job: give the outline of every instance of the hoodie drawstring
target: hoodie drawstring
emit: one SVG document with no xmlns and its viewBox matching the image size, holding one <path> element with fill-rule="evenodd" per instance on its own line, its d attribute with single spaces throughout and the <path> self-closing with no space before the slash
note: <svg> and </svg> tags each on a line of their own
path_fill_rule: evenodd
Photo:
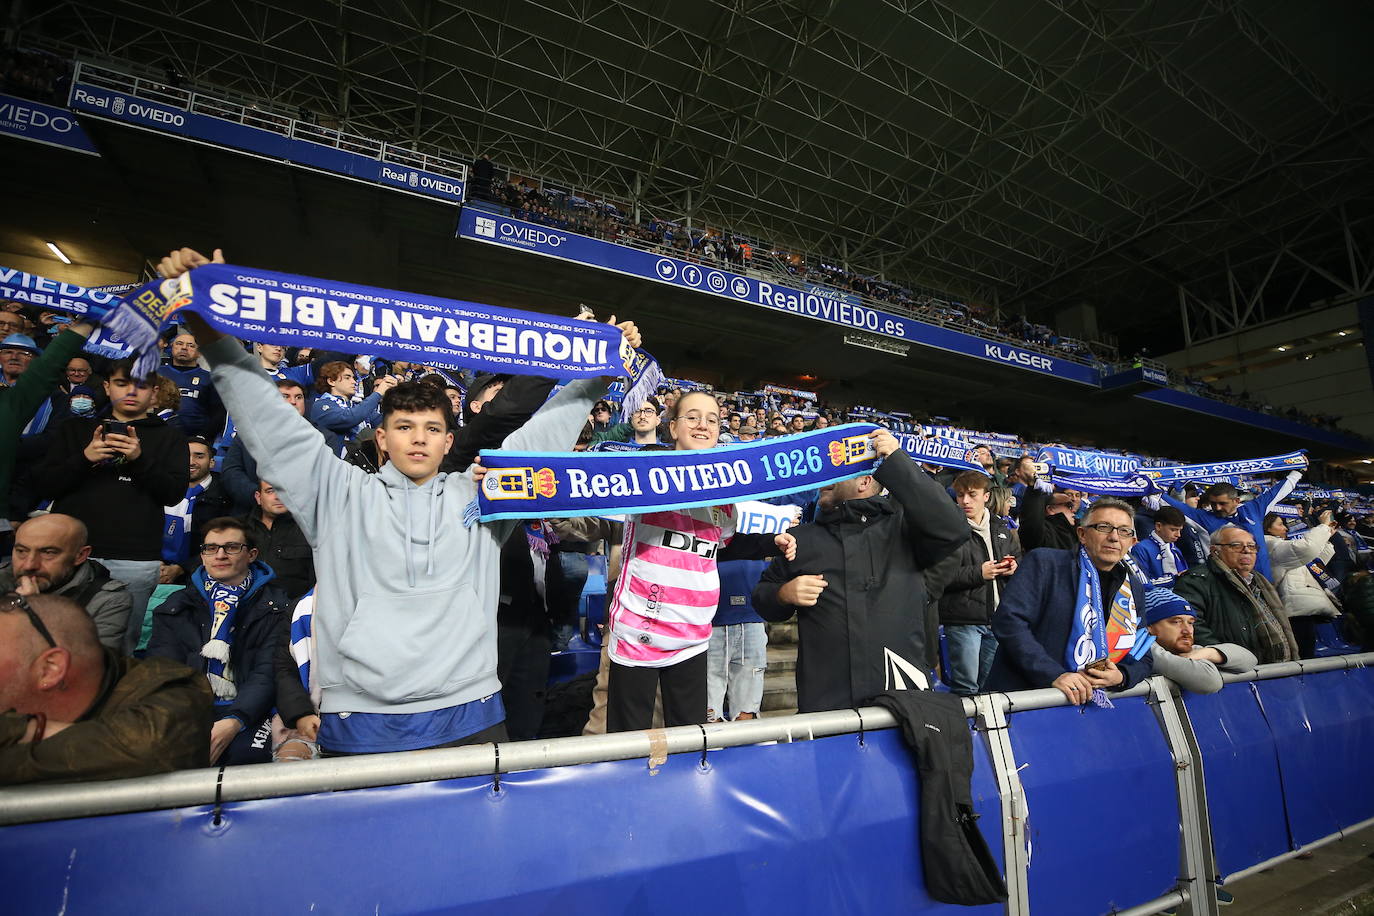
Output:
<svg viewBox="0 0 1374 916">
<path fill-rule="evenodd" d="M 406 520 L 404 536 L 406 560 L 407 582 L 408 586 L 413 588 L 416 583 L 413 561 L 412 520 L 411 498 L 414 487 L 403 488 L 406 512 Z"/>
<path fill-rule="evenodd" d="M 430 486 L 429 518 L 426 575 L 433 576 L 433 563 L 435 544 L 439 497 L 439 486 Z"/>
</svg>

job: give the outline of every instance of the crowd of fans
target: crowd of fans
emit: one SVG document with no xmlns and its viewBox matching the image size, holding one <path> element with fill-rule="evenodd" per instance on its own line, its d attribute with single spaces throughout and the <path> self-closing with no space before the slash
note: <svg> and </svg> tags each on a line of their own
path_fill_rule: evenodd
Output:
<svg viewBox="0 0 1374 916">
<path fill-rule="evenodd" d="M 983 307 L 958 302 L 928 291 L 918 291 L 790 250 L 721 230 L 684 227 L 680 222 L 649 216 L 637 221 L 624 205 L 579 195 L 552 185 L 517 176 L 503 181 L 488 159 L 479 159 L 474 165 L 471 197 L 505 207 L 514 218 L 617 243 L 654 250 L 698 263 L 715 264 L 739 272 L 767 274 L 806 285 L 812 284 L 926 321 L 962 328 L 982 336 L 991 336 L 1054 355 L 1104 367 L 1119 358 L 1114 348 L 1100 343 L 1091 344 L 1059 334 L 1046 325 L 1034 323 L 1021 316 L 1003 316 Z"/>
<path fill-rule="evenodd" d="M 1359 435 L 1341 425 L 1342 417 L 1326 413 L 1301 410 L 1295 407 L 1276 407 L 1266 399 L 1254 397 L 1247 391 L 1234 392 L 1228 383 L 1219 385 L 1181 373 L 1170 373 L 1170 381 L 1174 386 L 1193 394 L 1224 402 L 1239 407 L 1338 433 L 1353 436 Z"/>
<path fill-rule="evenodd" d="M 62 105 L 66 103 L 72 68 L 72 62 L 45 52 L 15 48 L 2 48 L 0 52 L 0 92 L 48 104 Z"/>
<path fill-rule="evenodd" d="M 505 180 L 486 157 L 474 163 L 471 197 L 504 207 L 514 218 L 607 241 L 657 251 L 687 260 L 716 265 L 738 272 L 768 275 L 807 286 L 813 284 L 844 295 L 853 295 L 868 304 L 901 312 L 923 321 L 957 328 L 980 336 L 997 339 L 1106 370 L 1121 363 L 1121 356 L 1112 344 L 1090 342 L 1063 335 L 1043 323 L 962 302 L 928 291 L 914 290 L 814 258 L 722 230 L 684 227 L 681 222 L 648 216 L 636 222 L 626 205 L 582 195 L 518 175 Z M 1280 409 L 1258 398 L 1179 373 L 1171 373 L 1170 383 L 1179 390 L 1339 433 L 1352 434 L 1340 426 L 1340 417 L 1288 407 Z"/>
<path fill-rule="evenodd" d="M 1156 670 L 1195 690 L 1219 688 L 1219 671 L 1312 656 L 1320 623 L 1343 615 L 1351 642 L 1374 645 L 1369 515 L 1349 494 L 1296 499 L 1297 472 L 1250 495 L 1225 482 L 1127 501 L 1050 484 L 1032 442 L 966 431 L 981 471 L 958 472 L 912 459 L 893 432 L 953 436 L 903 415 L 825 405 L 814 392 L 777 386 L 728 394 L 676 379 L 617 419 L 607 379 L 578 381 L 555 392 L 552 378 L 457 374 L 361 356 L 238 343 L 189 318 L 163 340 L 164 364 L 154 378 L 135 378 L 131 363 L 84 353 L 91 325 L 7 302 L 0 312 L 0 489 L 6 496 L 8 562 L 0 578 L 0 782 L 116 777 L 190 766 L 248 764 L 759 716 L 767 661 L 766 622 L 798 618 L 797 706 L 801 712 L 861 706 L 896 675 L 913 687 L 941 684 L 956 693 L 1056 686 L 1074 703 L 1098 702 Z M 660 511 L 615 522 L 588 518 L 460 524 L 484 471 L 473 459 L 479 449 L 694 450 L 814 430 L 850 420 L 879 420 L 870 442 L 882 461 L 877 473 L 769 501 L 761 530 L 739 506 Z M 1102 645 L 1074 653 L 1071 621 L 1085 582 L 1110 614 Z M 592 557 L 606 558 L 605 627 L 581 620 Z M 598 669 L 549 691 L 551 657 L 600 651 Z M 163 261 L 164 275 L 179 274 L 204 260 L 184 250 Z M 710 550 L 670 551 L 677 538 Z"/>
</svg>

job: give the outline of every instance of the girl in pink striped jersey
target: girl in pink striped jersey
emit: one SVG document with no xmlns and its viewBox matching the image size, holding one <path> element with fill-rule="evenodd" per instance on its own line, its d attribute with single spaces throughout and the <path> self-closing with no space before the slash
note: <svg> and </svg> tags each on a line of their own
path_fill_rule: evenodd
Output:
<svg viewBox="0 0 1374 916">
<path fill-rule="evenodd" d="M 665 725 L 671 726 L 706 722 L 706 654 L 719 595 L 718 560 L 763 558 L 782 553 L 792 560 L 795 554 L 795 539 L 789 534 L 736 535 L 733 505 L 659 511 L 627 518 L 624 528 L 623 565 L 609 608 L 609 674 L 606 729 L 613 732 L 650 728 L 657 689 L 662 689 Z M 692 391 L 676 400 L 668 428 L 678 450 L 708 449 L 717 445 L 720 429 L 719 405 L 713 395 Z"/>
</svg>

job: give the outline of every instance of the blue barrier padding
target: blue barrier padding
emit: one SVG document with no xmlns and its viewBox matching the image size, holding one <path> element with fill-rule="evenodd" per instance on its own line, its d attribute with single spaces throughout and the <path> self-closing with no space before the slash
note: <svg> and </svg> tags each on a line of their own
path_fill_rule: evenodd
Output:
<svg viewBox="0 0 1374 916">
<path fill-rule="evenodd" d="M 600 647 L 603 642 L 603 634 L 599 627 L 607 622 L 606 602 L 607 603 L 605 592 L 597 594 L 584 594 L 581 599 L 581 637 L 589 645 Z"/>
<path fill-rule="evenodd" d="M 1228 875 L 1288 851 L 1290 846 L 1283 792 L 1272 734 L 1252 689 L 1254 684 L 1233 684 L 1214 694 L 1182 694 L 1202 754 L 1214 847 L 1219 874 Z"/>
<path fill-rule="evenodd" d="M 575 635 L 567 650 L 551 654 L 548 681 L 550 685 L 568 681 L 583 674 L 598 671 L 600 659 L 600 646 L 590 646 Z"/>
<path fill-rule="evenodd" d="M 1345 639 L 1341 629 L 1332 620 L 1315 625 L 1315 653 L 1317 657 L 1326 657 L 1335 655 L 1358 654 L 1361 650 L 1359 646 L 1352 644 Z"/>
<path fill-rule="evenodd" d="M 933 903 L 925 894 L 918 855 L 916 778 L 909 754 L 896 730 L 816 740 L 711 751 L 704 771 L 696 754 L 675 755 L 653 772 L 639 759 L 509 774 L 495 795 L 490 778 L 467 778 L 433 783 L 226 804 L 218 828 L 206 807 L 13 826 L 0 831 L 0 866 L 8 912 L 140 914 L 181 910 L 202 913 L 596 913 L 737 914 L 888 912 L 997 916 L 1002 906 L 969 908 Z M 975 737 L 974 801 L 995 856 L 1001 858 L 999 801 L 983 742 Z M 1097 866 L 1079 857 L 1080 873 Z"/>
<path fill-rule="evenodd" d="M 1374 673 L 1365 668 L 1349 671 L 1335 671 L 1257 682 L 1262 707 L 1276 741 L 1294 849 L 1374 816 L 1374 782 L 1369 777 L 1369 749 L 1374 746 Z"/>
<path fill-rule="evenodd" d="M 1032 842 L 1028 886 L 1031 912 L 1071 916 L 1078 913 L 1095 915 L 1138 905 L 1170 891 L 1179 877 L 1179 811 L 1172 758 L 1152 710 L 1143 698 L 1117 699 L 1114 709 L 1061 707 L 1011 715 L 1009 732 L 1028 804 L 1028 830 Z"/>
</svg>

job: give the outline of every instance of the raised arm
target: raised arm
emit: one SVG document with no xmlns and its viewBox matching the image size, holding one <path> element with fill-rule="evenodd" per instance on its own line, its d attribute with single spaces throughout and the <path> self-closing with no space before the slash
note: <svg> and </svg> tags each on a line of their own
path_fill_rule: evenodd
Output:
<svg viewBox="0 0 1374 916">
<path fill-rule="evenodd" d="M 969 538 L 969 529 L 963 515 L 939 484 L 917 466 L 907 453 L 896 447 L 896 439 L 883 430 L 874 436 L 875 447 L 884 460 L 873 477 L 889 491 L 889 498 L 903 509 L 903 525 L 918 565 L 927 568 L 950 554 Z M 891 440 L 892 449 L 884 456 L 886 440 Z"/>
<path fill-rule="evenodd" d="M 532 417 L 547 400 L 555 382 L 551 377 L 513 376 L 471 422 L 455 432 L 454 445 L 445 457 L 440 469 L 446 472 L 461 472 L 469 467 L 481 449 L 495 449 Z"/>
</svg>

